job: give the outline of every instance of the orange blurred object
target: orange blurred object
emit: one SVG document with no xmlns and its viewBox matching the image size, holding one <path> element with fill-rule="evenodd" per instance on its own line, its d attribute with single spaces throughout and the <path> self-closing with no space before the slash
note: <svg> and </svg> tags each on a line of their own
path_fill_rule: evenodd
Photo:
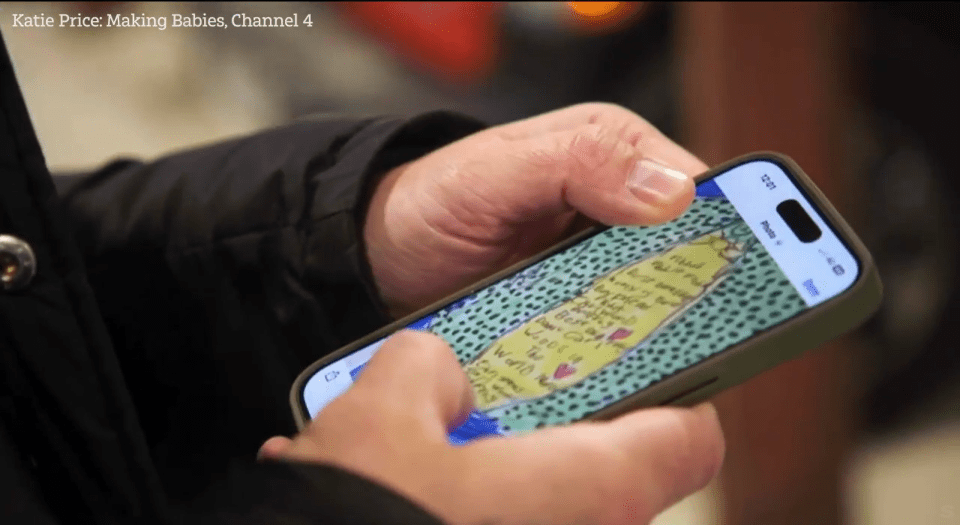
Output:
<svg viewBox="0 0 960 525">
<path fill-rule="evenodd" d="M 576 25 L 583 31 L 590 33 L 605 33 L 619 30 L 636 19 L 643 9 L 645 2 L 566 2 L 567 6 Z"/>
<path fill-rule="evenodd" d="M 414 67 L 425 70 L 441 80 L 457 84 L 474 84 L 487 76 L 495 65 L 499 45 L 495 14 L 501 6 L 499 2 L 344 2 L 336 4 L 347 18 L 372 34 Z"/>
<path fill-rule="evenodd" d="M 568 4 L 575 13 L 587 17 L 600 17 L 608 15 L 621 6 L 621 2 L 568 2 Z"/>
</svg>

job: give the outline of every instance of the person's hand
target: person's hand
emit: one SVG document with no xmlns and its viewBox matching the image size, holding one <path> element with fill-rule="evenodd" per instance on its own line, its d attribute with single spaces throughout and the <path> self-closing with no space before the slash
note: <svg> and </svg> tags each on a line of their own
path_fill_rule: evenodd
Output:
<svg viewBox="0 0 960 525">
<path fill-rule="evenodd" d="M 379 349 L 353 387 L 322 410 L 303 432 L 292 439 L 281 437 L 270 438 L 259 451 L 262 459 L 326 463 L 359 474 L 398 492 L 450 524 L 603 524 L 647 523 L 664 509 L 707 484 L 718 472 L 725 449 L 716 411 L 709 404 L 694 409 L 660 408 L 638 411 L 608 422 L 586 422 L 541 430 L 521 436 L 485 438 L 459 447 L 448 444 L 448 431 L 462 424 L 473 407 L 470 385 L 453 352 L 440 338 L 424 333 L 405 331 L 394 336 Z"/>
<path fill-rule="evenodd" d="M 364 225 L 364 237 L 373 274 L 383 300 L 395 315 L 405 314 L 434 302 L 511 264 L 542 251 L 592 221 L 613 225 L 648 225 L 674 219 L 688 207 L 694 195 L 693 176 L 707 170 L 707 166 L 631 111 L 611 104 L 590 103 L 578 105 L 479 132 L 390 171 L 376 187 Z"/>
</svg>

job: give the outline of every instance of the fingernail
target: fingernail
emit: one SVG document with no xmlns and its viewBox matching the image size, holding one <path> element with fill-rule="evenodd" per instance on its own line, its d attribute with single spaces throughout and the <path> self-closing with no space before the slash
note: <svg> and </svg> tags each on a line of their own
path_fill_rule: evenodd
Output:
<svg viewBox="0 0 960 525">
<path fill-rule="evenodd" d="M 658 204 L 670 200 L 679 193 L 684 190 L 688 176 L 681 172 L 648 159 L 644 159 L 638 162 L 634 169 L 628 177 L 626 183 L 627 187 L 640 199 L 651 204 Z"/>
</svg>

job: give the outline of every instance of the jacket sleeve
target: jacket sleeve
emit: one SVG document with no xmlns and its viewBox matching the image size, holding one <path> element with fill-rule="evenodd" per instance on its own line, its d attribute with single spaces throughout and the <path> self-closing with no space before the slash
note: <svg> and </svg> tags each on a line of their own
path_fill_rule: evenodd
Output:
<svg viewBox="0 0 960 525">
<path fill-rule="evenodd" d="M 278 462 L 263 462 L 233 473 L 229 482 L 220 485 L 197 505 L 187 511 L 186 523 L 220 523 L 226 525 L 274 524 L 297 525 L 303 524 L 346 525 L 442 525 L 442 521 L 406 498 L 378 484 L 346 471 L 328 465 Z"/>
<path fill-rule="evenodd" d="M 370 192 L 383 172 L 483 128 L 479 122 L 441 111 L 411 119 L 314 119 L 168 156 L 152 162 L 117 161 L 90 175 L 54 177 L 59 195 L 88 268 L 89 280 L 111 337 L 162 481 L 173 499 L 188 499 L 211 484 L 238 458 L 251 458 L 266 437 L 295 432 L 288 395 L 293 380 L 306 365 L 386 322 L 363 250 L 362 221 Z"/>
<path fill-rule="evenodd" d="M 173 155 L 148 163 L 121 159 L 88 176 L 53 176 L 66 211 L 75 226 L 80 247 L 91 271 L 116 277 L 133 271 L 129 260 L 158 255 L 183 285 L 202 293 L 210 290 L 217 274 L 230 274 L 237 292 L 255 287 L 249 280 L 259 281 L 263 298 L 280 321 L 310 295 L 331 322 L 329 328 L 333 345 L 350 340 L 385 319 L 365 257 L 361 229 L 367 198 L 379 174 L 483 128 L 482 124 L 469 118 L 439 111 L 412 119 L 320 119 L 306 120 L 258 134 Z M 329 291 L 348 292 L 349 307 L 344 309 L 344 294 Z M 368 319 L 376 311 L 376 323 Z"/>
</svg>

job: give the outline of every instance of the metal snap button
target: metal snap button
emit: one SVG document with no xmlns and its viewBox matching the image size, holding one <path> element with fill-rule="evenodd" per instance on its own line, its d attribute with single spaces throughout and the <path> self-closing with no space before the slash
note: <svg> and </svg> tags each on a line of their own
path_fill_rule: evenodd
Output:
<svg viewBox="0 0 960 525">
<path fill-rule="evenodd" d="M 13 291 L 21 289 L 28 285 L 36 273 L 36 262 L 34 253 L 28 244 L 19 238 L 9 235 L 0 234 L 0 282 L 4 291 Z"/>
</svg>

